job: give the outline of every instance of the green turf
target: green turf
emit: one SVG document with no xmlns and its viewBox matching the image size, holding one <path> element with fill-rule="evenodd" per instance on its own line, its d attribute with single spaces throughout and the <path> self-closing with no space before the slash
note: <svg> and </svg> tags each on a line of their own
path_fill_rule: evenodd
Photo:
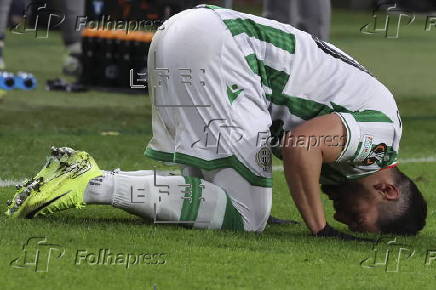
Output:
<svg viewBox="0 0 436 290">
<path fill-rule="evenodd" d="M 372 244 L 312 239 L 303 225 L 291 226 L 269 226 L 263 234 L 192 230 L 170 226 L 157 226 L 110 207 L 89 207 L 83 210 L 70 210 L 50 217 L 31 220 L 9 220 L 2 214 L 0 218 L 0 289 L 154 289 L 321 289 L 435 289 L 436 262 L 425 266 L 427 250 L 436 250 L 435 237 L 436 232 L 434 188 L 436 184 L 436 163 L 405 163 L 401 167 L 405 172 L 415 178 L 429 201 L 428 225 L 419 237 L 397 239 L 404 244 L 398 271 L 394 273 L 399 248 L 391 246 L 392 251 L 386 266 L 367 267 L 371 262 L 361 265 L 361 261 L 374 255 Z M 40 167 L 51 145 L 75 147 L 90 152 L 102 168 L 109 169 L 120 167 L 125 170 L 149 169 L 153 166 L 162 166 L 143 157 L 143 150 L 151 135 L 150 103 L 147 97 L 105 93 L 93 91 L 81 94 L 72 94 L 49 92 L 44 89 L 45 80 L 59 75 L 63 51 L 60 36 L 53 32 L 48 39 L 36 39 L 31 35 L 8 35 L 5 52 L 7 64 L 12 71 L 23 70 L 33 72 L 39 80 L 39 88 L 31 92 L 15 91 L 8 93 L 0 108 L 0 179 L 20 179 L 32 176 Z M 370 14 L 357 14 L 346 11 L 335 11 L 333 16 L 332 42 L 358 59 L 395 93 L 403 116 L 404 130 L 400 159 L 435 156 L 436 96 L 434 89 L 434 32 L 425 32 L 422 20 L 404 28 L 399 39 L 386 39 L 381 35 L 362 35 L 358 29 L 371 20 Z M 100 249 L 109 249 L 113 253 L 163 253 L 166 263 L 162 265 L 134 265 L 127 269 L 122 265 L 75 265 L 76 252 L 80 250 L 97 253 Z M 9 263 L 23 254 L 22 245 L 31 237 L 47 237 L 48 243 L 57 244 L 66 249 L 63 258 L 56 258 L 53 251 L 48 273 L 35 272 L 32 267 L 22 269 L 10 267 Z M 282 173 L 275 171 L 273 214 L 301 220 L 290 200 Z M 13 187 L 0 187 L 0 211 L 6 211 L 5 201 L 13 195 Z M 329 222 L 344 230 L 344 227 L 333 221 L 331 204 L 325 200 Z M 380 245 L 378 259 L 384 252 L 387 246 Z M 108 132 L 119 132 L 117 136 L 106 136 L 101 133 Z M 413 249 L 415 254 L 407 259 Z"/>
</svg>

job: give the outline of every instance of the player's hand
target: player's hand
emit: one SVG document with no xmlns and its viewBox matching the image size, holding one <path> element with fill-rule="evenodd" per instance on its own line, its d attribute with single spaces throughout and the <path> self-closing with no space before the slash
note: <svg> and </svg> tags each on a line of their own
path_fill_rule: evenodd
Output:
<svg viewBox="0 0 436 290">
<path fill-rule="evenodd" d="M 344 233 L 338 231 L 332 227 L 328 224 L 326 224 L 326 226 L 320 231 L 313 235 L 316 237 L 334 237 L 342 240 L 351 241 L 358 241 L 373 242 L 375 241 L 371 239 L 358 237 Z"/>
<path fill-rule="evenodd" d="M 325 142 L 317 142 L 316 146 L 312 146 L 313 142 L 309 140 L 320 140 L 326 136 L 336 136 L 345 140 L 346 134 L 346 129 L 338 115 L 334 114 L 330 114 L 319 117 L 317 117 L 305 122 L 294 129 L 286 133 L 284 137 L 282 149 L 284 169 L 286 180 L 289 186 L 290 192 L 296 206 L 310 231 L 314 234 L 321 232 L 326 223 L 323 204 L 320 197 L 321 193 L 319 183 L 323 163 L 328 163 L 335 162 L 342 151 L 342 146 L 332 146 Z M 307 141 L 306 146 L 302 146 L 291 140 L 297 140 L 302 137 Z"/>
</svg>

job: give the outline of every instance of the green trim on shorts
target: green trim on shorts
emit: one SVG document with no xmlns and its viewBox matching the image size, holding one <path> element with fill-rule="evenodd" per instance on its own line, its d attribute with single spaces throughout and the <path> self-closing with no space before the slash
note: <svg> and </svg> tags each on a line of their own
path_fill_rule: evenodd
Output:
<svg viewBox="0 0 436 290">
<path fill-rule="evenodd" d="M 227 194 L 227 202 L 226 207 L 225 214 L 221 228 L 221 229 L 226 230 L 244 231 L 244 223 L 241 215 L 235 207 L 234 207 L 232 202 L 229 196 Z"/>
<path fill-rule="evenodd" d="M 174 161 L 174 154 L 160 151 L 157 151 L 150 148 L 146 148 L 144 155 L 158 161 L 166 162 L 170 162 L 173 163 Z"/>
<path fill-rule="evenodd" d="M 148 157 L 159 161 L 183 164 L 194 167 L 199 168 L 206 170 L 212 170 L 224 168 L 231 168 L 238 172 L 238 173 L 252 185 L 255 186 L 271 188 L 272 186 L 272 178 L 268 178 L 256 175 L 252 172 L 243 164 L 234 155 L 222 158 L 211 160 L 205 160 L 200 158 L 177 152 L 175 153 L 171 153 L 159 151 L 154 150 L 148 147 L 143 154 Z"/>
</svg>

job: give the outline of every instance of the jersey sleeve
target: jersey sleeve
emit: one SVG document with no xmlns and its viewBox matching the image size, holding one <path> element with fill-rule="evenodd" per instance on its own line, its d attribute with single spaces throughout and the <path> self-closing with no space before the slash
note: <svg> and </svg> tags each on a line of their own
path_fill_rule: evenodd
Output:
<svg viewBox="0 0 436 290">
<path fill-rule="evenodd" d="M 394 166 L 397 162 L 397 157 L 401 135 L 401 130 L 393 120 L 382 112 L 378 111 L 367 110 L 362 112 L 342 113 L 337 113 L 341 118 L 344 125 L 347 131 L 347 141 L 345 146 L 337 161 L 339 163 L 347 163 L 351 165 L 353 169 L 353 175 L 359 176 L 367 173 L 374 172 L 387 167 Z"/>
</svg>

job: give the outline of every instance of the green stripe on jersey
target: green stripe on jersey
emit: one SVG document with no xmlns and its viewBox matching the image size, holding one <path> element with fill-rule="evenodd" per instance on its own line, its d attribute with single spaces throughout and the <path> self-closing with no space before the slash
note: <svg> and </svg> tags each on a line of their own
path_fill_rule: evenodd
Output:
<svg viewBox="0 0 436 290">
<path fill-rule="evenodd" d="M 287 106 L 291 114 L 292 114 L 304 120 L 308 120 L 312 118 L 333 112 L 334 110 L 328 106 L 317 102 L 283 94 L 284 89 L 290 77 L 290 75 L 285 72 L 276 70 L 264 64 L 264 61 L 258 59 L 255 54 L 250 54 L 245 57 L 247 63 L 253 72 L 258 75 L 261 79 L 262 84 L 268 87 L 272 90 L 272 94 L 266 96 L 275 104 Z"/>
<path fill-rule="evenodd" d="M 350 113 L 354 118 L 357 122 L 382 122 L 393 123 L 393 121 L 386 115 L 383 112 L 374 110 L 354 111 L 349 110 L 346 108 L 340 105 L 331 102 L 332 107 L 335 112 L 337 112 Z"/>
<path fill-rule="evenodd" d="M 272 90 L 272 94 L 266 96 L 270 99 L 271 95 L 274 97 L 281 95 L 288 81 L 290 76 L 285 72 L 276 70 L 266 65 L 265 65 L 263 61 L 258 59 L 254 53 L 249 55 L 245 56 L 245 58 L 251 70 L 261 78 L 261 83 L 268 87 Z"/>
<path fill-rule="evenodd" d="M 188 186 L 186 189 L 180 217 L 180 221 L 196 221 L 198 214 L 199 207 L 201 202 L 202 194 L 202 188 L 201 180 L 198 178 L 186 176 L 185 179 L 186 184 L 190 184 L 190 189 Z"/>
<path fill-rule="evenodd" d="M 235 36 L 245 33 L 249 36 L 265 42 L 289 52 L 289 53 L 294 54 L 295 52 L 295 36 L 291 33 L 286 32 L 275 28 L 257 23 L 250 19 L 243 19 L 239 18 L 237 19 L 233 19 L 223 20 L 223 21 L 234 37 Z"/>
<path fill-rule="evenodd" d="M 315 101 L 296 97 L 283 94 L 284 89 L 290 77 L 290 75 L 285 72 L 276 70 L 264 64 L 264 61 L 258 59 L 255 54 L 245 56 L 247 63 L 253 72 L 260 77 L 262 84 L 270 88 L 272 92 L 271 94 L 267 94 L 267 97 L 273 104 L 287 106 L 291 114 L 305 120 L 309 120 L 315 117 L 335 112 L 351 113 L 357 122 L 387 122 L 392 123 L 392 120 L 382 112 L 373 110 L 357 111 L 352 111 L 340 105 L 338 105 L 332 102 L 331 107 L 327 105 L 319 103 Z"/>
<path fill-rule="evenodd" d="M 373 110 L 364 110 L 366 111 L 356 112 L 350 112 L 356 120 L 356 121 L 361 122 L 384 122 L 393 123 L 393 121 L 387 116 L 382 112 Z"/>
<path fill-rule="evenodd" d="M 245 58 L 249 66 L 253 72 L 261 78 L 261 83 L 266 86 L 270 88 L 270 85 L 268 81 L 268 76 L 266 72 L 265 66 L 263 62 L 257 58 L 255 54 L 251 54 L 246 56 L 245 57 Z"/>
<path fill-rule="evenodd" d="M 256 175 L 252 172 L 242 163 L 234 155 L 222 158 L 211 160 L 206 160 L 196 157 L 177 152 L 176 151 L 174 158 L 175 163 L 180 163 L 199 168 L 207 170 L 212 170 L 222 168 L 231 168 L 238 172 L 242 177 L 248 181 L 251 185 L 263 187 L 272 187 L 272 178 L 268 178 Z"/>
<path fill-rule="evenodd" d="M 328 106 L 311 100 L 304 99 L 283 94 L 277 95 L 271 95 L 271 100 L 274 104 L 287 106 L 291 114 L 300 118 L 304 120 L 309 120 L 315 117 L 320 116 L 334 112 L 335 111 Z"/>
</svg>

